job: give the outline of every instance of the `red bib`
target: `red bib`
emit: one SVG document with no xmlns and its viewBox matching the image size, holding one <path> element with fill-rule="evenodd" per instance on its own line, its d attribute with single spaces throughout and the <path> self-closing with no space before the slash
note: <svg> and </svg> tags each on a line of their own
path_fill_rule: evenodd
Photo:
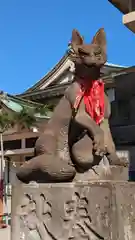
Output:
<svg viewBox="0 0 135 240">
<path fill-rule="evenodd" d="M 104 118 L 104 113 L 105 109 L 104 102 L 104 84 L 102 80 L 93 80 L 88 83 L 84 80 L 80 80 L 82 81 L 79 81 L 80 85 L 80 91 L 77 96 L 76 99 L 74 106 L 74 109 L 77 110 L 81 101 L 83 97 L 83 100 L 85 105 L 86 111 L 98 125 L 99 125 Z"/>
</svg>

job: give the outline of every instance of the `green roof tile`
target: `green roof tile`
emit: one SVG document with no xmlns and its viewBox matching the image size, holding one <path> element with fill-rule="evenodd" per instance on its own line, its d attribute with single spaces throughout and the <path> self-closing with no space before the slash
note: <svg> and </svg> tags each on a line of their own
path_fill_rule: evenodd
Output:
<svg viewBox="0 0 135 240">
<path fill-rule="evenodd" d="M 28 100 L 24 100 L 20 98 L 12 96 L 13 95 L 10 95 L 2 93 L 1 95 L 0 93 L 0 102 L 4 104 L 7 108 L 15 112 L 19 112 L 18 113 L 22 111 L 24 106 L 28 108 L 33 109 L 36 107 L 36 108 L 43 106 L 43 104 L 39 104 Z M 36 112 L 35 117 L 43 119 L 49 119 L 50 117 L 50 116 L 39 114 L 41 113 L 37 113 Z M 48 115 L 50 115 L 49 113 Z"/>
</svg>

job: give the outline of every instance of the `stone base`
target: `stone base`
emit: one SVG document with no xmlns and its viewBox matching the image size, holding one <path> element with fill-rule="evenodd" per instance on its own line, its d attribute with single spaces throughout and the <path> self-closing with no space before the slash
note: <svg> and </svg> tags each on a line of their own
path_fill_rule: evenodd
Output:
<svg viewBox="0 0 135 240">
<path fill-rule="evenodd" d="M 96 166 L 94 167 L 88 171 L 83 173 L 77 173 L 74 179 L 75 182 L 97 180 L 115 180 L 120 181 L 122 180 L 127 181 L 129 179 L 128 174 L 128 167 L 111 166 L 110 169 L 110 174 L 105 174 L 105 173 L 104 169 L 99 166 Z"/>
<path fill-rule="evenodd" d="M 50 184 L 35 184 L 26 185 L 20 184 L 13 188 L 12 199 L 12 240 L 85 240 L 96 240 L 100 239 L 109 240 L 128 240 L 126 239 L 135 240 L 135 184 L 127 182 L 103 181 L 92 181 L 90 182 Z"/>
</svg>

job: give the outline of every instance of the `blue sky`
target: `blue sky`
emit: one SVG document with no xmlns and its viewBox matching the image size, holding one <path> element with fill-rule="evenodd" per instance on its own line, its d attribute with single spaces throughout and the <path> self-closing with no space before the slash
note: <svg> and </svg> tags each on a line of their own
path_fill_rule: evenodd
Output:
<svg viewBox="0 0 135 240">
<path fill-rule="evenodd" d="M 84 0 L 86 1 L 70 0 L 67 1 L 61 0 L 0 0 L 0 90 L 3 90 L 9 93 L 21 93 L 38 81 L 42 77 L 59 61 L 66 51 L 68 42 L 71 37 L 72 28 L 77 28 L 85 38 L 88 43 L 91 39 L 99 27 L 104 27 L 107 35 L 108 47 L 108 62 L 116 64 L 126 65 L 130 66 L 135 64 L 135 35 L 125 27 L 122 25 L 122 14 L 107 1 L 109 0 Z"/>
</svg>

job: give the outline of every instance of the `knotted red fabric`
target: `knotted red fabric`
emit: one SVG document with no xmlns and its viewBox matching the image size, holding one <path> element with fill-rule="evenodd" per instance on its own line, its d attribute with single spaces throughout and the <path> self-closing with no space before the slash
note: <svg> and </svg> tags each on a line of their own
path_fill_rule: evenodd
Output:
<svg viewBox="0 0 135 240">
<path fill-rule="evenodd" d="M 98 125 L 100 124 L 104 117 L 104 84 L 102 80 L 96 80 L 86 81 L 82 79 L 79 81 L 80 87 L 80 91 L 77 96 L 76 99 L 74 106 L 74 109 L 77 110 L 80 103 L 83 98 L 83 100 L 85 105 L 86 111 Z"/>
</svg>

